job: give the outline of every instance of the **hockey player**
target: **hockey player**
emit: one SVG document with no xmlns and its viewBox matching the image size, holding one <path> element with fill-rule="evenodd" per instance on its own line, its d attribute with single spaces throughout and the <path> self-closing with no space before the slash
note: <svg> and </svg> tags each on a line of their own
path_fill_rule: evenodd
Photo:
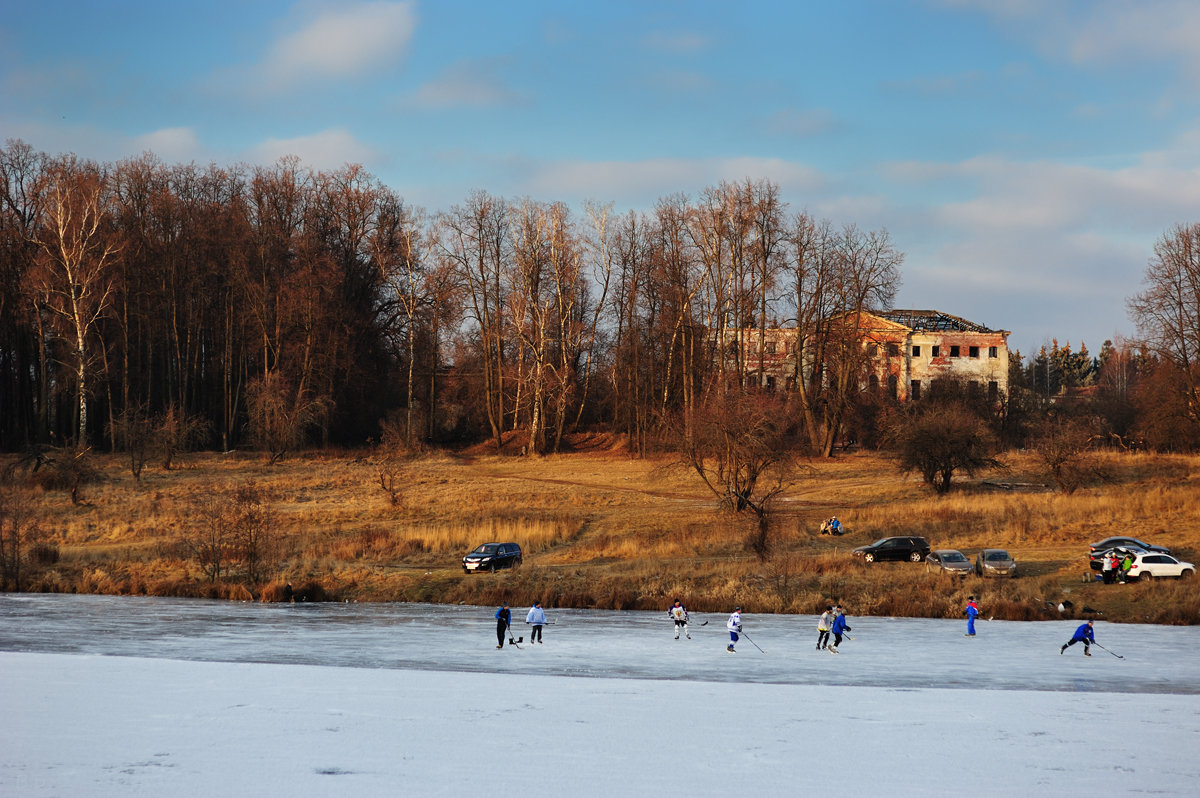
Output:
<svg viewBox="0 0 1200 798">
<path fill-rule="evenodd" d="M 672 606 L 668 611 L 668 615 L 674 622 L 674 639 L 679 640 L 681 628 L 688 639 L 691 639 L 689 630 L 687 626 L 690 619 L 687 609 L 683 606 L 679 600 L 675 600 Z"/>
<path fill-rule="evenodd" d="M 738 641 L 740 632 L 742 631 L 741 610 L 742 608 L 738 605 L 727 621 L 727 628 L 730 634 L 730 642 L 727 647 L 727 651 L 732 653 L 735 652 L 735 645 Z"/>
<path fill-rule="evenodd" d="M 827 605 L 818 622 L 818 637 L 816 649 L 820 650 L 826 647 L 828 643 L 833 615 L 833 607 Z"/>
<path fill-rule="evenodd" d="M 531 625 L 530 644 L 537 643 L 542 644 L 542 628 L 547 622 L 546 616 L 539 600 L 535 602 L 527 614 L 526 623 Z"/>
<path fill-rule="evenodd" d="M 503 648 L 505 636 L 511 623 L 511 611 L 507 602 L 497 609 L 494 617 L 497 621 L 496 632 L 498 642 L 497 649 Z"/>
<path fill-rule="evenodd" d="M 1089 649 L 1091 644 L 1095 643 L 1093 624 L 1093 620 L 1089 620 L 1077 628 L 1072 638 L 1060 647 L 1060 654 L 1064 653 L 1067 648 L 1081 641 L 1084 645 L 1084 656 L 1091 656 Z"/>
<path fill-rule="evenodd" d="M 975 621 L 979 613 L 979 609 L 976 603 L 974 596 L 970 596 L 967 607 L 964 611 L 968 618 L 967 631 L 966 636 L 975 636 Z"/>
<path fill-rule="evenodd" d="M 826 649 L 833 654 L 839 653 L 838 648 L 842 640 L 843 633 L 851 631 L 851 627 L 847 625 L 843 609 L 839 605 L 833 609 L 836 614 L 831 628 L 831 632 L 834 637 L 834 643 Z"/>
</svg>

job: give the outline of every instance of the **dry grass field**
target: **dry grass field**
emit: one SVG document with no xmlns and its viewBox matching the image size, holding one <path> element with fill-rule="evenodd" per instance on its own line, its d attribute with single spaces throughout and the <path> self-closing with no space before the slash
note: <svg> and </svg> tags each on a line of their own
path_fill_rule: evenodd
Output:
<svg viewBox="0 0 1200 798">
<path fill-rule="evenodd" d="M 1200 579 L 1108 586 L 1088 581 L 1087 543 L 1114 534 L 1132 534 L 1167 546 L 1191 563 L 1200 556 L 1200 458 L 1139 454 L 1098 455 L 1096 483 L 1068 496 L 1051 491 L 1035 457 L 1009 454 L 1009 471 L 967 481 L 941 499 L 878 454 L 853 454 L 808 462 L 778 506 L 771 526 L 771 554 L 759 559 L 748 544 L 753 522 L 719 510 L 696 476 L 660 460 L 631 460 L 620 450 L 595 447 L 586 452 L 540 458 L 441 452 L 403 462 L 398 503 L 379 487 L 379 465 L 370 452 L 308 454 L 269 467 L 254 454 L 194 454 L 173 470 L 147 469 L 139 485 L 119 457 L 97 458 L 99 480 L 84 486 L 79 506 L 64 492 L 34 488 L 21 491 L 32 504 L 41 538 L 22 574 L 25 590 L 195 596 L 244 600 L 278 600 L 289 580 L 302 600 L 412 601 L 527 604 L 538 597 L 551 606 L 663 610 L 677 596 L 695 611 L 727 611 L 739 603 L 749 612 L 814 613 L 836 599 L 854 615 L 960 617 L 969 593 L 978 596 L 985 617 L 1020 619 L 1054 618 L 1087 614 L 1123 622 L 1200 623 Z M 953 579 L 918 563 L 861 563 L 849 550 L 891 534 L 923 534 L 935 548 L 958 548 L 972 558 L 981 547 L 1008 548 L 1020 565 L 1017 579 Z M 216 580 L 204 571 L 194 552 L 239 488 L 253 485 L 271 519 L 259 548 L 261 581 L 247 583 L 245 562 L 233 557 Z M 491 574 L 464 574 L 459 559 L 474 546 L 487 541 L 517 541 L 526 552 L 523 567 Z M 850 532 L 839 538 L 818 535 L 821 520 L 837 514 Z"/>
</svg>

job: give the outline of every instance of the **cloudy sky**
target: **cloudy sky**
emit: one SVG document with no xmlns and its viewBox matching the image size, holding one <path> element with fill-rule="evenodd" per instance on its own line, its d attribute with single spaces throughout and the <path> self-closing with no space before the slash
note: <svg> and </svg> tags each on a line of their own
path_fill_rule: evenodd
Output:
<svg viewBox="0 0 1200 798">
<path fill-rule="evenodd" d="M 1027 354 L 1053 339 L 1098 351 L 1103 339 L 1136 334 L 1124 301 L 1138 290 L 1155 241 L 1176 224 L 1200 221 L 1200 3 L 1183 0 L 1111 1 L 974 0 L 721 2 L 490 2 L 413 0 L 409 2 L 44 0 L 6 6 L 0 21 L 0 139 L 21 139 L 38 150 L 115 161 L 151 150 L 167 162 L 268 163 L 291 153 L 318 170 L 358 162 L 413 203 L 436 211 L 462 201 L 472 189 L 545 201 L 612 201 L 618 210 L 649 210 L 660 197 L 745 178 L 776 181 L 793 210 L 868 229 L 887 228 L 906 258 L 898 307 L 941 309 L 1013 333 L 1010 343 Z"/>
</svg>

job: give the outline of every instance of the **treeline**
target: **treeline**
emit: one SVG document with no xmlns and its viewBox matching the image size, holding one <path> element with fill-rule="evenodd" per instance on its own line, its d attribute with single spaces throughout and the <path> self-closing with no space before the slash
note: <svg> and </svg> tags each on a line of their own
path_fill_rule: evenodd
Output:
<svg viewBox="0 0 1200 798">
<path fill-rule="evenodd" d="M 616 213 L 611 205 L 589 204 L 576 212 L 562 204 L 473 193 L 460 204 L 437 212 L 417 208 L 355 164 L 324 173 L 286 157 L 272 166 L 167 164 L 149 154 L 111 164 L 45 154 L 10 139 L 0 153 L 0 450 L 76 443 L 115 451 L 140 446 L 149 428 L 175 447 L 259 447 L 275 456 L 305 445 L 356 446 L 387 433 L 408 445 L 504 439 L 515 431 L 531 454 L 558 450 L 566 434 L 583 428 L 618 431 L 638 453 L 671 435 L 687 441 L 698 417 L 711 410 L 713 387 L 751 389 L 762 377 L 769 328 L 796 328 L 795 370 L 785 404 L 791 437 L 813 453 L 829 454 L 844 439 L 868 440 L 893 408 L 862 391 L 865 355 L 852 326 L 836 323 L 856 311 L 891 307 L 904 259 L 886 232 L 835 224 L 789 208 L 769 180 L 722 183 L 695 196 L 664 196 L 649 213 Z M 1041 362 L 1017 359 L 1012 383 L 1029 398 L 1011 402 L 994 421 L 1016 443 L 1061 392 L 1066 369 L 1049 370 L 1060 383 L 1040 392 Z M 1110 427 L 1122 437 L 1137 434 L 1137 386 L 1161 373 L 1159 355 L 1123 349 L 1116 360 L 1130 364 L 1116 389 L 1132 417 Z M 735 342 L 719 331 L 744 330 Z M 1093 384 L 1107 385 L 1102 364 Z"/>
</svg>

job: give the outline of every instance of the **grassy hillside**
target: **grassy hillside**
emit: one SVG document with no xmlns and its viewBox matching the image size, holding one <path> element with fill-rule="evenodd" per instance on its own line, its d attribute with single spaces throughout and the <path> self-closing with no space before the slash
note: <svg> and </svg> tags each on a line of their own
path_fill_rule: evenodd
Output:
<svg viewBox="0 0 1200 798">
<path fill-rule="evenodd" d="M 1009 455 L 1009 470 L 937 498 L 915 478 L 900 476 L 886 459 L 869 453 L 808 462 L 779 505 L 771 528 L 771 556 L 761 560 L 750 549 L 751 522 L 718 510 L 697 477 L 662 460 L 631 460 L 618 451 L 594 451 L 543 458 L 435 454 L 403 463 L 397 504 L 379 485 L 379 464 L 368 454 L 313 454 L 268 467 L 260 456 L 202 454 L 171 471 L 147 470 L 138 484 L 118 457 L 97 459 L 98 480 L 84 488 L 78 507 L 65 492 L 36 488 L 26 491 L 43 537 L 23 575 L 26 590 L 278 599 L 287 580 L 307 599 L 527 604 L 539 597 L 550 606 L 663 609 L 677 596 L 696 611 L 724 611 L 739 603 L 750 612 L 814 613 L 837 599 L 853 614 L 960 617 L 968 593 L 978 596 L 985 616 L 1013 619 L 1058 618 L 1057 603 L 1069 601 L 1068 617 L 1097 611 L 1117 622 L 1200 623 L 1200 579 L 1110 586 L 1088 582 L 1087 543 L 1112 534 L 1128 533 L 1168 546 L 1188 562 L 1200 562 L 1200 459 L 1139 454 L 1102 455 L 1097 483 L 1070 496 L 1051 492 L 1031 455 Z M 971 557 L 982 547 L 1006 547 L 1019 562 L 1020 576 L 1012 580 L 953 580 L 916 563 L 863 564 L 848 551 L 888 534 L 924 534 L 935 548 L 958 548 Z M 247 584 L 245 563 L 234 559 L 214 582 L 196 555 L 197 543 L 214 532 L 239 487 L 253 486 L 270 515 L 259 583 Z M 471 547 L 492 540 L 519 542 L 526 553 L 523 567 L 494 574 L 464 574 L 458 561 Z M 821 520 L 836 513 L 850 533 L 835 539 L 817 534 Z M 19 473 L 13 481 L 28 485 L 31 476 Z"/>
</svg>

